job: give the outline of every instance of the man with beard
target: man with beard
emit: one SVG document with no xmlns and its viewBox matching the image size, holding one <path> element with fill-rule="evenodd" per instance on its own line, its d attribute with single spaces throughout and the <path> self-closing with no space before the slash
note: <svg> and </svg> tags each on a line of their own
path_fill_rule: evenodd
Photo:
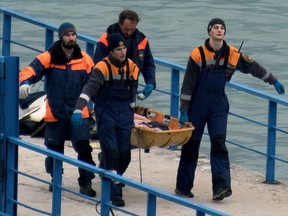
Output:
<svg viewBox="0 0 288 216">
<path fill-rule="evenodd" d="M 82 119 L 83 109 L 91 99 L 95 105 L 95 109 L 100 145 L 102 153 L 100 166 L 105 169 L 120 175 L 124 174 L 131 160 L 131 147 L 130 140 L 132 127 L 134 126 L 134 114 L 133 109 L 135 106 L 136 94 L 136 90 L 139 72 L 138 66 L 126 57 L 127 45 L 125 40 L 120 33 L 113 33 L 108 36 L 108 45 L 109 55 L 94 66 L 91 77 L 87 83 L 83 88 L 76 105 L 75 110 L 72 116 L 72 124 L 76 127 L 80 127 L 83 123 Z M 120 207 L 126 206 L 122 197 L 122 189 L 123 185 L 112 181 L 111 188 L 111 200 L 113 205 Z"/>
<path fill-rule="evenodd" d="M 64 141 L 70 138 L 74 149 L 78 154 L 78 159 L 91 165 L 95 165 L 92 156 L 92 149 L 89 142 L 89 130 L 90 126 L 89 117 L 89 112 L 87 106 L 83 109 L 83 123 L 80 128 L 74 128 L 71 124 L 71 117 L 75 107 L 77 100 L 80 95 L 82 88 L 86 82 L 94 64 L 92 59 L 86 52 L 82 51 L 76 42 L 77 36 L 75 26 L 70 23 L 66 22 L 61 24 L 58 30 L 58 36 L 59 40 L 54 43 L 49 50 L 42 53 L 37 56 L 28 67 L 24 68 L 20 73 L 19 78 L 20 83 L 19 94 L 20 99 L 25 99 L 29 96 L 30 90 L 30 85 L 39 81 L 45 75 L 46 83 L 46 95 L 47 93 L 45 120 L 46 124 L 45 129 L 45 139 L 44 144 L 49 149 L 64 154 Z M 95 176 L 94 173 L 79 168 L 79 174 L 78 183 L 80 187 L 79 193 L 92 197 L 96 196 L 96 192 L 91 188 L 92 180 Z M 53 157 L 46 157 L 45 162 L 46 172 L 50 174 L 53 182 Z M 54 190 L 50 184 L 49 191 Z"/>
</svg>

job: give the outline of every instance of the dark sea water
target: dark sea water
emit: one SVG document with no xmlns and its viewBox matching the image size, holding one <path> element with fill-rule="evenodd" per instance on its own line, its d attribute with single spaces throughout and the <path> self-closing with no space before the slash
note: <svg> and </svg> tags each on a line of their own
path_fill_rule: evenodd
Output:
<svg viewBox="0 0 288 216">
<path fill-rule="evenodd" d="M 237 48 L 244 41 L 241 51 L 246 53 L 276 75 L 285 86 L 288 94 L 287 62 L 288 4 L 285 0 L 256 0 L 252 1 L 244 0 L 235 1 L 227 0 L 206 0 L 186 1 L 156 0 L 150 1 L 128 0 L 124 1 L 112 0 L 108 1 L 88 0 L 77 1 L 73 0 L 44 0 L 20 0 L 16 1 L 10 0 L 0 0 L 0 6 L 9 8 L 52 24 L 56 26 L 66 21 L 74 23 L 78 32 L 97 38 L 106 30 L 107 26 L 117 21 L 119 13 L 122 9 L 129 8 L 138 12 L 141 20 L 137 27 L 145 33 L 148 38 L 154 56 L 185 65 L 188 59 L 189 54 L 193 47 L 197 47 L 202 44 L 207 37 L 207 25 L 211 18 L 218 17 L 224 19 L 227 28 L 226 41 Z M 240 137 L 243 141 L 265 152 L 266 148 L 266 130 L 256 128 L 250 125 L 241 123 L 230 116 L 228 138 Z M 231 104 L 231 112 L 242 110 L 246 114 L 261 121 L 267 121 L 267 104 L 261 109 L 255 105 L 263 102 L 243 94 L 228 89 L 227 93 Z M 265 174 L 265 157 L 257 156 L 253 153 L 248 153 L 229 145 L 231 162 L 243 165 Z M 232 80 L 272 94 L 276 94 L 275 88 L 251 76 L 236 72 Z M 169 112 L 168 103 L 168 98 L 154 94 L 144 102 L 139 102 L 139 104 Z M 163 73 L 162 68 L 156 68 L 162 72 L 157 73 L 158 86 L 167 90 L 170 86 L 169 73 Z M 288 159 L 288 136 L 281 138 L 277 146 L 277 151 L 281 157 Z M 276 163 L 282 169 L 277 172 L 276 177 L 288 183 L 288 168 L 286 164 Z M 37 40 L 37 34 L 20 28 L 16 31 L 24 38 Z M 282 126 L 287 126 L 287 108 L 283 107 L 279 121 Z M 23 68 L 36 56 L 28 56 L 24 54 L 20 61 Z M 204 138 L 201 148 L 204 153 L 209 155 L 209 140 Z M 287 95 L 282 97 L 287 99 Z M 0 20 L 2 24 L 2 15 Z M 2 28 L 0 33 L 2 36 Z"/>
</svg>

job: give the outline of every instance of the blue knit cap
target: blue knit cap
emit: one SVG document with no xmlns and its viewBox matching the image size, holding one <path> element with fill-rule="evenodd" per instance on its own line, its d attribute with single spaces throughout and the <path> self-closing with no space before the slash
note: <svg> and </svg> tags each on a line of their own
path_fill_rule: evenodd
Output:
<svg viewBox="0 0 288 216">
<path fill-rule="evenodd" d="M 127 47 L 126 41 L 125 40 L 121 34 L 119 33 L 113 33 L 108 35 L 108 51 L 110 51 L 116 48 L 121 46 L 125 46 Z"/>
<path fill-rule="evenodd" d="M 74 25 L 68 22 L 64 22 L 66 23 L 63 23 L 59 26 L 58 31 L 58 38 L 60 39 L 66 34 L 69 32 L 75 32 L 73 33 L 77 34 L 76 31 L 76 29 Z"/>
</svg>

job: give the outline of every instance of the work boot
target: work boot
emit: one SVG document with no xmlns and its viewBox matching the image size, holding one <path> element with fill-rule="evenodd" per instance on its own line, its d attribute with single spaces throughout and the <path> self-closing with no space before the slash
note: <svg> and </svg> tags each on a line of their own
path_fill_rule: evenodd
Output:
<svg viewBox="0 0 288 216">
<path fill-rule="evenodd" d="M 218 193 L 214 194 L 212 198 L 212 200 L 216 201 L 220 201 L 223 200 L 223 199 L 228 197 L 232 195 L 232 192 L 231 188 L 227 187 L 228 188 L 221 188 Z"/>
<path fill-rule="evenodd" d="M 113 200 L 112 198 L 111 204 L 117 207 L 124 207 L 125 205 L 125 201 L 121 198 L 114 198 Z"/>
<path fill-rule="evenodd" d="M 194 194 L 190 191 L 183 191 L 176 188 L 174 191 L 176 195 L 184 198 L 193 198 L 194 196 Z"/>
<path fill-rule="evenodd" d="M 88 184 L 84 186 L 80 186 L 80 188 L 79 192 L 84 195 L 91 197 L 95 197 L 96 195 L 96 191 L 92 189 L 94 188 L 91 187 L 91 184 Z"/>
<path fill-rule="evenodd" d="M 117 207 L 124 207 L 125 205 L 125 203 L 123 199 L 122 198 L 123 194 L 122 196 L 122 184 L 121 186 L 119 182 L 117 182 L 113 181 L 111 184 L 110 196 L 111 198 L 111 204 Z"/>
</svg>

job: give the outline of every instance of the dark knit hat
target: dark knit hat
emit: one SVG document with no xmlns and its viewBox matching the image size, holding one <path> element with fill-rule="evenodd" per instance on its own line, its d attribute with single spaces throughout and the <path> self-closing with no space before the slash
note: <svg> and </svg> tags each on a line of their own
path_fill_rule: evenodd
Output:
<svg viewBox="0 0 288 216">
<path fill-rule="evenodd" d="M 225 23 L 222 19 L 218 18 L 213 18 L 213 20 L 212 18 L 208 24 L 207 29 L 208 36 L 211 29 L 212 29 L 213 25 L 218 24 L 219 24 L 223 25 L 225 30 L 224 35 L 226 32 L 226 28 Z"/>
<path fill-rule="evenodd" d="M 63 23 L 59 26 L 58 31 L 58 38 L 60 39 L 66 34 L 69 32 L 75 32 L 73 33 L 77 34 L 76 31 L 76 29 L 74 25 L 68 22 L 64 22 L 66 23 Z"/>
<path fill-rule="evenodd" d="M 110 51 L 120 46 L 125 46 L 127 47 L 126 41 L 125 40 L 121 34 L 119 33 L 113 33 L 108 35 L 108 51 Z"/>
</svg>

